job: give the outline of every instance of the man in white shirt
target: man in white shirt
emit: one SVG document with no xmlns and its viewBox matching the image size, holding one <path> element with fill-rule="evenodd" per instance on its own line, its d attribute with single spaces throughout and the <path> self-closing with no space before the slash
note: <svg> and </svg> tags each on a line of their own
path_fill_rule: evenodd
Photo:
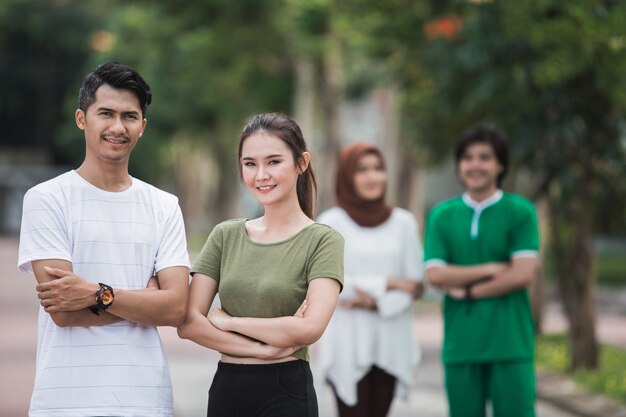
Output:
<svg viewBox="0 0 626 417">
<path fill-rule="evenodd" d="M 183 221 L 177 198 L 129 175 L 128 166 L 130 155 L 146 127 L 146 110 L 151 101 L 150 88 L 134 68 L 108 61 L 86 76 L 80 89 L 79 106 L 75 113 L 76 124 L 85 134 L 86 151 L 84 161 L 80 167 L 29 189 L 24 199 L 18 268 L 35 275 L 40 303 L 36 377 L 29 413 L 30 417 L 43 416 L 89 417 L 96 416 L 173 416 L 172 391 L 167 363 L 155 325 L 179 326 L 184 319 L 187 307 L 189 261 Z"/>
</svg>

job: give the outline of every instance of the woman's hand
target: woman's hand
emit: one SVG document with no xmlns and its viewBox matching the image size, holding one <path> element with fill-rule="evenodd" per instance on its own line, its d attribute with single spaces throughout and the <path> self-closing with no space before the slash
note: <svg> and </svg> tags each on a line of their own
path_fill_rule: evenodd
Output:
<svg viewBox="0 0 626 417">
<path fill-rule="evenodd" d="M 259 359 L 269 360 L 273 360 L 282 359 L 286 357 L 292 356 L 296 351 L 300 349 L 305 346 L 298 346 L 282 348 L 277 347 L 269 345 L 264 345 L 263 349 L 264 353 L 258 356 Z"/>
<path fill-rule="evenodd" d="M 354 288 L 356 295 L 354 297 L 340 301 L 340 307 L 348 309 L 356 308 L 367 309 L 371 310 L 376 309 L 376 304 L 375 300 L 364 291 L 357 287 Z"/>
<path fill-rule="evenodd" d="M 212 308 L 209 313 L 207 317 L 213 326 L 223 331 L 230 331 L 230 327 L 229 325 L 232 319 L 232 317 L 220 308 Z"/>
</svg>

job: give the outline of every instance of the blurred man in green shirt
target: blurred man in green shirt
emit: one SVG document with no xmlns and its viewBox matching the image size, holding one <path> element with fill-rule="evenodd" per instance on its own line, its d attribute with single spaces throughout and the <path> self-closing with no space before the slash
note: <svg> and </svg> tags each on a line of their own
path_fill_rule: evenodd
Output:
<svg viewBox="0 0 626 417">
<path fill-rule="evenodd" d="M 496 130 L 479 126 L 466 132 L 458 142 L 455 154 L 457 174 L 465 189 L 462 195 L 439 204 L 431 211 L 426 225 L 425 248 L 425 264 L 427 280 L 446 293 L 444 301 L 444 340 L 442 356 L 445 369 L 446 388 L 451 417 L 485 417 L 487 402 L 491 403 L 494 417 L 535 417 L 534 338 L 533 324 L 527 288 L 535 278 L 538 262 L 539 236 L 535 209 L 532 203 L 521 196 L 504 192 L 499 188 L 508 168 L 508 147 L 505 137 Z"/>
</svg>

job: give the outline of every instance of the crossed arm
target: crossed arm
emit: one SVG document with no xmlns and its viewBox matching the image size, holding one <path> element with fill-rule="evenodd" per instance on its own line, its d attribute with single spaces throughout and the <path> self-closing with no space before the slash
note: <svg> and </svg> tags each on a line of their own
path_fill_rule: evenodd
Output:
<svg viewBox="0 0 626 417">
<path fill-rule="evenodd" d="M 151 279 L 147 288 L 139 290 L 125 290 L 114 288 L 115 298 L 113 304 L 105 311 L 96 316 L 87 308 L 95 304 L 95 294 L 100 289 L 97 283 L 90 282 L 73 273 L 72 263 L 64 260 L 50 259 L 33 261 L 32 266 L 38 284 L 36 288 L 41 305 L 59 327 L 104 325 L 126 320 L 149 326 L 165 325 L 176 326 L 182 322 L 186 314 L 188 286 L 188 271 L 186 267 L 172 267 L 161 270 Z"/>
<path fill-rule="evenodd" d="M 421 298 L 424 288 L 423 283 L 409 278 L 395 277 L 388 277 L 386 280 L 386 291 L 395 290 L 402 291 L 410 295 L 413 300 Z M 340 300 L 340 306 L 344 308 L 351 308 L 374 309 L 377 307 L 375 298 L 357 286 L 354 286 L 355 296 L 348 299 Z"/>
<path fill-rule="evenodd" d="M 538 262 L 536 257 L 514 257 L 510 263 L 488 263 L 471 266 L 443 265 L 434 265 L 426 269 L 426 277 L 431 284 L 445 291 L 453 298 L 462 299 L 466 297 L 465 286 L 472 285 L 471 294 L 473 298 L 485 298 L 501 296 L 520 289 L 528 287 L 534 280 L 537 274 Z"/>
<path fill-rule="evenodd" d="M 179 336 L 193 341 L 203 346 L 229 354 L 264 359 L 274 359 L 289 356 L 304 345 L 311 344 L 321 336 L 333 313 L 339 292 L 339 285 L 335 280 L 321 278 L 315 279 L 310 282 L 305 302 L 294 316 L 271 318 L 232 317 L 220 309 L 209 310 L 217 290 L 217 281 L 205 275 L 196 272 L 192 281 L 190 292 L 189 310 L 184 323 L 178 329 Z"/>
</svg>

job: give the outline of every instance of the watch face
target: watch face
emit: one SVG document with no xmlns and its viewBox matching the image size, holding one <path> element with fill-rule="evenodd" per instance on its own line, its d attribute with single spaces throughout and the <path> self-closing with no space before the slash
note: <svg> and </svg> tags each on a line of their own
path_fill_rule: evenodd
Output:
<svg viewBox="0 0 626 417">
<path fill-rule="evenodd" d="M 107 305 L 111 304 L 113 301 L 113 296 L 111 290 L 107 290 L 109 289 L 102 291 L 102 293 L 100 295 L 100 299 L 102 303 L 102 304 Z"/>
</svg>

